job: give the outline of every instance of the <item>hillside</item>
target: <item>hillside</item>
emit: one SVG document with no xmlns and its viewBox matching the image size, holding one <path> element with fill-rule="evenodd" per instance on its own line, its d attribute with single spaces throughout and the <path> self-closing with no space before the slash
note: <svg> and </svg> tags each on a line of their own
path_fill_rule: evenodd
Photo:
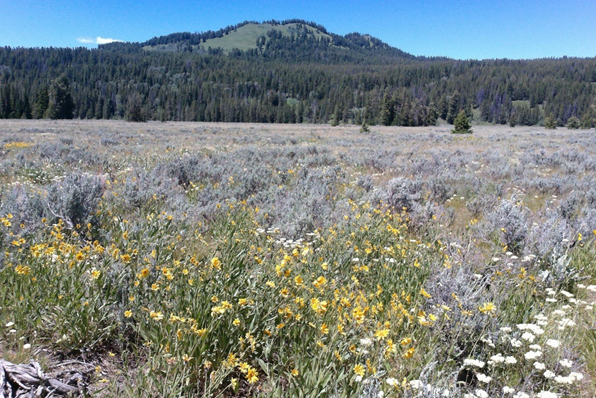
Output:
<svg viewBox="0 0 596 398">
<path fill-rule="evenodd" d="M 289 38 L 302 34 L 305 30 L 308 35 L 313 37 L 317 40 L 325 39 L 330 41 L 332 38 L 329 34 L 321 32 L 315 28 L 308 25 L 293 23 L 281 25 L 276 25 L 269 23 L 247 23 L 220 36 L 204 40 L 200 44 L 190 45 L 193 51 L 205 50 L 218 48 L 223 50 L 226 53 L 236 50 L 244 51 L 258 49 L 259 47 L 258 40 L 262 39 L 265 43 L 271 41 L 271 38 L 267 36 L 270 31 L 280 32 L 283 37 Z M 149 44 L 143 47 L 144 50 L 153 50 L 174 51 L 189 45 L 190 40 L 173 40 L 167 44 Z"/>
<path fill-rule="evenodd" d="M 142 43 L 112 43 L 100 46 L 106 49 L 128 47 L 141 49 L 145 51 L 172 52 L 192 52 L 200 54 L 221 52 L 226 55 L 240 55 L 261 56 L 271 58 L 282 58 L 288 62 L 309 60 L 314 61 L 361 63 L 383 63 L 389 61 L 416 59 L 412 55 L 392 47 L 378 39 L 366 34 L 352 33 L 342 36 L 328 32 L 323 26 L 310 22 L 299 20 L 273 21 L 260 23 L 248 21 L 213 32 L 194 33 L 184 32 L 153 38 Z M 313 48 L 319 55 L 313 57 Z"/>
<path fill-rule="evenodd" d="M 476 123 L 535 125 L 543 123 L 546 116 L 553 116 L 559 126 L 565 125 L 571 117 L 581 120 L 581 126 L 589 128 L 595 124 L 596 90 L 596 58 L 575 58 L 524 60 L 456 60 L 443 58 L 414 56 L 369 35 L 357 33 L 338 35 L 315 23 L 298 20 L 285 21 L 245 22 L 218 30 L 199 33 L 182 32 L 153 38 L 141 43 L 110 43 L 91 50 L 84 48 L 0 48 L 0 118 L 60 118 L 232 122 L 289 123 L 375 124 L 409 126 L 433 125 L 439 121 L 451 123 L 461 109 Z"/>
</svg>

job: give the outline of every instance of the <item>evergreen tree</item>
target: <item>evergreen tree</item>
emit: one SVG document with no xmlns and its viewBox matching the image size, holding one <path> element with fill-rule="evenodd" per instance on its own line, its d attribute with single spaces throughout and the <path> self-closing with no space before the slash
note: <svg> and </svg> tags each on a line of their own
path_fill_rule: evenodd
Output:
<svg viewBox="0 0 596 398">
<path fill-rule="evenodd" d="M 390 97 L 388 93 L 386 93 L 383 99 L 381 110 L 380 119 L 381 124 L 386 126 L 390 126 L 393 122 L 395 117 L 395 112 L 396 102 L 394 98 Z"/>
<path fill-rule="evenodd" d="M 461 110 L 458 114 L 454 121 L 454 129 L 450 133 L 459 134 L 470 134 L 473 132 L 472 130 L 467 116 L 465 110 Z"/>
<path fill-rule="evenodd" d="M 592 113 L 593 112 L 587 112 L 582 116 L 581 121 L 581 128 L 584 129 L 589 129 L 593 127 L 594 127 L 594 117 Z"/>
<path fill-rule="evenodd" d="M 555 118 L 553 114 L 552 113 L 548 115 L 544 122 L 544 125 L 545 129 L 556 129 L 557 125 L 556 119 Z"/>
<path fill-rule="evenodd" d="M 428 108 L 428 110 L 426 116 L 426 120 L 425 124 L 429 126 L 433 126 L 436 125 L 438 117 L 437 111 L 434 105 L 435 104 L 431 102 Z"/>
<path fill-rule="evenodd" d="M 447 116 L 447 122 L 450 124 L 454 124 L 454 119 L 458 116 L 461 109 L 461 96 L 459 92 L 460 91 L 455 91 L 452 97 L 451 98 L 449 105 L 449 110 Z"/>
<path fill-rule="evenodd" d="M 335 109 L 333 116 L 331 125 L 334 127 L 338 126 L 340 122 L 340 117 L 341 117 L 338 104 L 337 106 L 336 104 Z"/>
<path fill-rule="evenodd" d="M 148 120 L 145 113 L 143 110 L 143 103 L 140 95 L 137 91 L 128 96 L 128 99 L 126 109 L 126 120 L 130 122 L 144 122 Z"/>
<path fill-rule="evenodd" d="M 579 129 L 580 127 L 580 121 L 576 116 L 572 116 L 568 119 L 567 124 L 568 129 Z"/>
<path fill-rule="evenodd" d="M 439 117 L 445 120 L 447 120 L 447 116 L 449 109 L 449 105 L 445 94 L 443 94 L 440 98 L 437 111 Z"/>
<path fill-rule="evenodd" d="M 49 97 L 48 90 L 47 86 L 43 85 L 37 94 L 36 100 L 33 113 L 33 118 L 38 119 L 43 118 L 49 104 Z"/>
<path fill-rule="evenodd" d="M 62 74 L 52 82 L 48 94 L 49 99 L 48 106 L 44 115 L 45 116 L 52 119 L 72 119 L 74 116 L 75 105 L 71 94 L 70 85 L 70 81 L 66 75 Z"/>
</svg>

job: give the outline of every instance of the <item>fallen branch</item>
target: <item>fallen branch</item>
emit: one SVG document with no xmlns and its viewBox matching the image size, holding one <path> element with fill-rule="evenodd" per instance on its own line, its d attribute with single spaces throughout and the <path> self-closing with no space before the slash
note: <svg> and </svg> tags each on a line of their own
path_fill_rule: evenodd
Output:
<svg viewBox="0 0 596 398">
<path fill-rule="evenodd" d="M 59 380 L 51 377 L 47 377 L 42 371 L 39 363 L 33 361 L 29 364 L 24 364 L 16 365 L 10 362 L 0 359 L 0 398 L 17 397 L 34 397 L 64 395 L 71 393 L 81 393 L 84 387 L 83 380 L 83 374 L 77 371 L 65 382 Z"/>
</svg>

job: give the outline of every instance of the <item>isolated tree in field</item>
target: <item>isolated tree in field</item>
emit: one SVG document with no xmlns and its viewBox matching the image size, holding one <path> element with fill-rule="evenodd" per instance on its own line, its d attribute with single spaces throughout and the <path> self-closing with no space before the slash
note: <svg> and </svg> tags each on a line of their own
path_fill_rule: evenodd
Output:
<svg viewBox="0 0 596 398">
<path fill-rule="evenodd" d="M 45 112 L 45 117 L 53 119 L 73 119 L 75 106 L 70 89 L 70 81 L 66 75 L 63 74 L 53 81 L 48 92 L 48 106 Z"/>
<path fill-rule="evenodd" d="M 360 133 L 370 133 L 370 129 L 365 119 L 364 119 L 360 128 Z"/>
<path fill-rule="evenodd" d="M 556 129 L 557 123 L 555 118 L 553 114 L 552 113 L 548 116 L 547 116 L 544 122 L 544 125 L 545 129 Z"/>
<path fill-rule="evenodd" d="M 567 124 L 568 129 L 579 129 L 580 127 L 580 121 L 577 117 L 573 116 L 568 119 Z"/>
<path fill-rule="evenodd" d="M 469 121 L 467 116 L 465 110 L 461 110 L 458 114 L 454 121 L 454 128 L 451 132 L 455 134 L 470 134 L 473 132 Z"/>
</svg>

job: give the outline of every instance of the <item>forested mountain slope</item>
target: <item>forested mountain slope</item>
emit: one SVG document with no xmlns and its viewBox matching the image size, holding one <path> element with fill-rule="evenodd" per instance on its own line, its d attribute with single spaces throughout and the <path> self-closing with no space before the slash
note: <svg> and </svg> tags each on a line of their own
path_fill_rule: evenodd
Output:
<svg viewBox="0 0 596 398">
<path fill-rule="evenodd" d="M 246 22 L 214 32 L 194 33 L 177 33 L 151 39 L 143 43 L 112 43 L 95 49 L 77 48 L 0 48 L 0 118 L 126 118 L 130 120 L 163 120 L 304 123 L 361 123 L 416 126 L 434 124 L 439 116 L 450 122 L 463 109 L 477 121 L 497 123 L 539 124 L 546 115 L 553 114 L 561 126 L 572 116 L 580 118 L 585 128 L 594 125 L 596 58 L 574 58 L 523 60 L 457 60 L 435 57 L 416 57 L 368 35 L 354 33 L 342 36 L 331 33 L 320 25 L 300 20 L 283 21 Z"/>
</svg>

